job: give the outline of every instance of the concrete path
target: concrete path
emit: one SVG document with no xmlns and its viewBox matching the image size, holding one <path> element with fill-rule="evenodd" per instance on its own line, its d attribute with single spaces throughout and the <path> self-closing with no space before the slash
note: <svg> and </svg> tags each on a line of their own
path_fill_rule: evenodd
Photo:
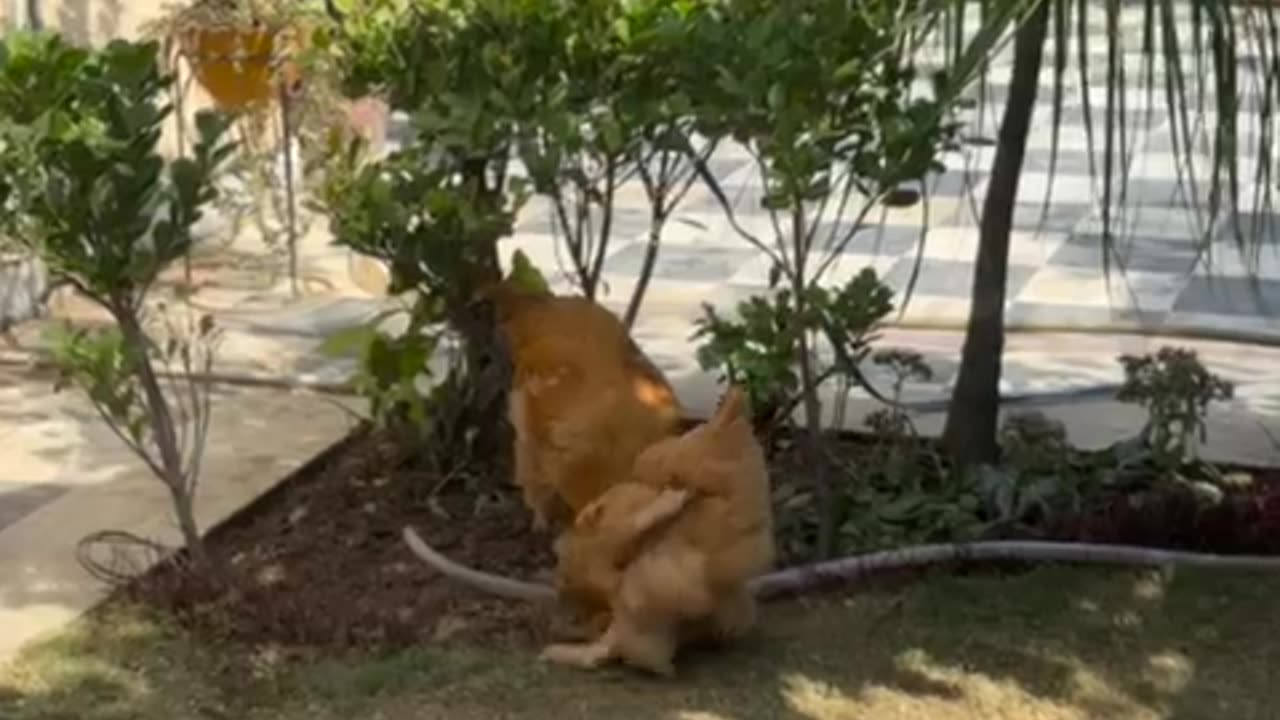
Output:
<svg viewBox="0 0 1280 720">
<path fill-rule="evenodd" d="M 81 395 L 72 391 L 53 395 L 51 375 L 0 367 L 0 442 L 4 459 L 0 466 L 0 663 L 26 641 L 50 632 L 100 601 L 109 589 L 87 574 L 74 557 L 77 541 L 91 532 L 108 529 L 130 531 L 172 546 L 180 543 L 165 489 L 112 434 Z M 196 505 L 201 526 L 207 529 L 223 520 L 340 438 L 354 426 L 350 415 L 328 399 L 273 390 L 217 388 L 204 474 Z"/>
</svg>

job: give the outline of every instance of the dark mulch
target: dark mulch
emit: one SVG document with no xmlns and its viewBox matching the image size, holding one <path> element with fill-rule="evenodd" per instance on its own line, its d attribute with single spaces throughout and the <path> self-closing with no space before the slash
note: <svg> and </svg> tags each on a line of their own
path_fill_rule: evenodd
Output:
<svg viewBox="0 0 1280 720">
<path fill-rule="evenodd" d="M 221 570 L 216 582 L 202 580 L 172 565 L 160 566 L 125 590 L 125 596 L 169 609 L 182 621 L 237 640 L 278 643 L 289 646 L 394 647 L 451 639 L 499 645 L 534 643 L 546 635 L 546 611 L 533 606 L 484 597 L 441 577 L 411 555 L 401 540 L 402 527 L 412 524 L 429 544 L 465 564 L 515 577 L 530 578 L 553 565 L 548 540 L 529 531 L 529 518 L 513 492 L 492 493 L 483 504 L 460 483 L 433 496 L 438 479 L 399 465 L 397 444 L 384 435 L 371 434 L 357 438 L 313 473 L 300 472 L 209 537 L 209 549 Z"/>
</svg>

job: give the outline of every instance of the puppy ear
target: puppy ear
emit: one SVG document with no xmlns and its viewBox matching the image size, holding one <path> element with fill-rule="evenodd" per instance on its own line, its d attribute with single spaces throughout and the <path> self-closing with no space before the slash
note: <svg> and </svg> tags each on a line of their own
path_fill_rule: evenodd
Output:
<svg viewBox="0 0 1280 720">
<path fill-rule="evenodd" d="M 604 503 L 600 500 L 596 500 L 585 507 L 579 512 L 574 521 L 574 527 L 582 529 L 594 529 L 599 525 L 600 519 L 604 511 Z"/>
<path fill-rule="evenodd" d="M 750 419 L 745 393 L 736 385 L 731 385 L 727 390 L 711 422 L 718 426 L 725 426 L 741 419 L 746 420 Z"/>
</svg>

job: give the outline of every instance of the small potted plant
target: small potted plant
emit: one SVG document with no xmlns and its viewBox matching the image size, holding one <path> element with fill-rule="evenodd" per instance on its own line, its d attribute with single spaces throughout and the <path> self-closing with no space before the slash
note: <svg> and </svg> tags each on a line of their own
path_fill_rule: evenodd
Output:
<svg viewBox="0 0 1280 720">
<path fill-rule="evenodd" d="M 173 45 L 189 65 L 196 80 L 220 109 L 240 112 L 256 105 L 270 104 L 277 96 L 282 84 L 287 88 L 295 85 L 301 80 L 299 67 L 291 56 L 305 36 L 299 21 L 307 8 L 305 3 L 289 3 L 273 0 L 198 0 L 188 5 L 170 6 L 162 16 L 148 24 L 146 33 L 162 38 Z"/>
</svg>

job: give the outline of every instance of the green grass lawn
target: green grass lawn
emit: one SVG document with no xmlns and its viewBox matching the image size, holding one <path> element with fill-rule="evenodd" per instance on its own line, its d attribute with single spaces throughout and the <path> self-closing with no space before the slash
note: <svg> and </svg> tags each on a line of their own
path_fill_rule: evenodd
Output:
<svg viewBox="0 0 1280 720">
<path fill-rule="evenodd" d="M 140 718 L 260 718 L 264 720 L 487 718 L 669 718 L 683 720 L 798 718 L 940 719 L 945 718 L 1197 718 L 1231 720 L 1280 717 L 1280 578 L 1242 575 L 1135 572 L 1048 568 L 1014 578 L 936 576 L 897 590 L 771 605 L 758 636 L 731 649 L 688 657 L 676 681 L 649 680 L 617 669 L 593 674 L 547 667 L 523 655 L 427 648 L 389 656 L 325 659 L 286 657 L 279 649 L 211 646 L 138 611 L 114 610 L 26 653 L 0 676 L 0 717 L 6 720 Z"/>
</svg>

